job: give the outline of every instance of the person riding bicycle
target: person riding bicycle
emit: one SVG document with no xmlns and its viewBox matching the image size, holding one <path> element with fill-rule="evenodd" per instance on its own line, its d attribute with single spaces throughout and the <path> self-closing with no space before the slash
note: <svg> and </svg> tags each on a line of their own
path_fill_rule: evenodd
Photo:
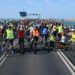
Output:
<svg viewBox="0 0 75 75">
<path fill-rule="evenodd" d="M 21 27 L 18 29 L 18 33 L 19 43 L 19 49 L 22 49 L 23 46 L 24 49 L 24 47 L 24 42 L 25 32 L 23 27 Z M 23 51 L 22 53 L 24 53 L 24 50 L 23 48 Z M 20 46 L 22 45 L 22 47 Z"/>
<path fill-rule="evenodd" d="M 65 32 L 62 32 L 61 35 L 61 42 L 60 40 L 61 47 L 63 50 L 66 46 L 66 39 Z"/>
<path fill-rule="evenodd" d="M 47 41 L 48 35 L 48 28 L 45 23 L 44 26 L 43 25 L 41 33 L 42 37 L 42 41 L 43 43 L 45 38 L 45 45 L 47 45 Z"/>
<path fill-rule="evenodd" d="M 54 33 L 55 38 L 57 34 L 57 28 L 56 24 L 54 24 L 52 30 Z"/>
<path fill-rule="evenodd" d="M 70 41 L 72 42 L 72 49 L 75 49 L 75 29 L 72 33 Z"/>
<path fill-rule="evenodd" d="M 53 31 L 51 31 L 50 36 L 50 46 L 53 50 L 54 46 L 55 38 Z"/>
<path fill-rule="evenodd" d="M 64 29 L 63 30 L 63 25 L 59 23 L 58 28 L 58 32 L 59 42 L 61 39 L 61 33 L 62 33 Z"/>
<path fill-rule="evenodd" d="M 32 31 L 30 35 L 32 39 L 33 38 L 37 43 L 40 35 L 40 31 L 39 28 L 35 26 Z"/>
<path fill-rule="evenodd" d="M 0 39 L 3 39 L 3 30 L 4 28 L 2 24 L 0 24 Z"/>
<path fill-rule="evenodd" d="M 10 41 L 11 45 L 12 53 L 14 53 L 15 52 L 13 48 L 13 46 L 14 34 L 13 28 L 12 28 L 9 24 L 8 29 L 5 30 L 5 34 L 6 38 L 4 42 L 3 43 L 2 51 L 3 49 L 4 51 L 7 41 Z"/>
</svg>

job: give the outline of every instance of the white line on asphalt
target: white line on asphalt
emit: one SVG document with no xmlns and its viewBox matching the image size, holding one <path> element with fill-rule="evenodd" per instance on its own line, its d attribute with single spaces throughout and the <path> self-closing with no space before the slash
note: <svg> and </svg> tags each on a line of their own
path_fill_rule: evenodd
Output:
<svg viewBox="0 0 75 75">
<path fill-rule="evenodd" d="M 8 52 L 4 52 L 4 53 L 0 58 L 0 62 L 2 60 L 7 53 Z"/>
<path fill-rule="evenodd" d="M 66 61 L 63 57 L 59 51 L 57 51 L 57 53 L 65 64 L 71 73 L 73 75 L 75 75 L 75 73 Z"/>
<path fill-rule="evenodd" d="M 0 68 L 8 56 L 10 54 L 7 54 L 0 63 Z"/>
<path fill-rule="evenodd" d="M 4 52 L 4 53 L 0 58 L 0 62 L 2 60 L 7 53 L 7 52 L 8 51 Z M 18 40 L 15 40 L 14 45 L 15 46 Z M 10 46 L 8 49 L 10 49 L 12 47 Z"/>
<path fill-rule="evenodd" d="M 68 63 L 73 69 L 74 71 L 75 69 L 75 67 L 67 57 L 59 48 L 58 52 L 59 51 Z"/>
<path fill-rule="evenodd" d="M 0 67 L 1 67 L 4 61 L 5 61 L 9 54 L 6 52 L 8 51 L 4 52 L 4 53 L 0 58 Z M 18 40 L 16 39 L 14 42 L 14 46 L 17 44 Z M 8 49 L 10 49 L 12 47 L 10 46 Z"/>
</svg>

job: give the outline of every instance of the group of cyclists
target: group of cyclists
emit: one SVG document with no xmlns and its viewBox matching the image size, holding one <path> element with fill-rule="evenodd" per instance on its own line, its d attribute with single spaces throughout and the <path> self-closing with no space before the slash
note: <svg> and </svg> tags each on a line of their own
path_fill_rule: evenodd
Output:
<svg viewBox="0 0 75 75">
<path fill-rule="evenodd" d="M 58 48 L 65 47 L 66 37 L 67 34 L 64 28 L 64 25 L 60 22 L 46 22 L 48 21 L 43 22 L 37 21 L 39 22 L 33 21 L 32 21 L 28 24 L 30 25 L 24 25 L 23 21 L 19 21 L 21 22 L 17 25 L 16 30 L 14 30 L 13 25 L 14 24 L 9 24 L 8 27 L 4 32 L 5 37 L 5 41 L 3 43 L 2 48 L 2 52 L 5 48 L 5 46 L 8 40 L 9 42 L 10 40 L 12 53 L 15 53 L 14 49 L 12 48 L 14 48 L 13 45 L 13 41 L 17 38 L 18 38 L 19 42 L 19 49 L 23 51 L 21 51 L 23 55 L 24 53 L 24 49 L 25 45 L 23 44 L 27 43 L 25 41 L 25 37 L 29 36 L 28 37 L 30 38 L 29 44 L 31 49 L 37 48 L 37 44 L 38 40 L 40 40 L 40 44 L 44 44 L 44 47 L 49 47 L 53 49 L 54 47 L 54 43 L 57 42 L 62 43 L 58 45 Z M 71 37 L 71 41 L 74 42 L 75 42 L 75 33 L 73 30 Z M 25 34 L 30 33 L 28 35 Z M 15 38 L 15 34 L 17 37 Z M 16 31 L 16 34 L 15 33 Z"/>
</svg>

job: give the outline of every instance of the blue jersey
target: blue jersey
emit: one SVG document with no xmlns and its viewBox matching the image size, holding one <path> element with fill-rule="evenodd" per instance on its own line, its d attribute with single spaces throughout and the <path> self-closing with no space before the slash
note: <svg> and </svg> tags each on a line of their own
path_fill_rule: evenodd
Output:
<svg viewBox="0 0 75 75">
<path fill-rule="evenodd" d="M 42 35 L 48 35 L 48 28 L 46 27 L 45 26 L 42 30 Z"/>
</svg>

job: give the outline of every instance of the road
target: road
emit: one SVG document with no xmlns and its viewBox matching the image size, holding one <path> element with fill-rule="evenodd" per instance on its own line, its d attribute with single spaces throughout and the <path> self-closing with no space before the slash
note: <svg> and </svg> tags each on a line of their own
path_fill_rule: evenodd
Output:
<svg viewBox="0 0 75 75">
<path fill-rule="evenodd" d="M 7 57 L 6 55 L 6 59 L 0 67 L 0 75 L 72 75 L 71 71 L 69 70 L 71 69 L 68 69 L 64 62 L 63 62 L 61 58 L 58 54 L 57 51 L 50 51 L 49 54 L 47 50 L 42 50 L 40 51 L 38 50 L 37 54 L 32 53 L 34 52 L 29 53 L 27 50 L 26 53 L 23 55 L 19 53 L 11 54 L 10 52 Z M 73 54 L 74 52 L 67 51 L 63 51 L 63 52 L 68 58 L 73 60 L 72 54 L 75 55 Z M 26 42 L 27 47 L 29 43 Z M 41 46 L 38 46 L 39 49 Z M 18 47 L 17 45 L 15 49 Z M 73 61 L 72 62 L 73 64 Z"/>
<path fill-rule="evenodd" d="M 7 58 L 4 62 L 0 68 L 0 75 L 72 75 L 64 63 L 59 56 L 56 51 L 51 51 L 48 53 L 47 51 L 41 50 L 42 51 L 38 51 L 37 54 L 34 54 L 32 51 L 31 53 L 27 52 L 23 55 L 19 54 L 20 53 L 12 54 L 10 53 Z"/>
</svg>

